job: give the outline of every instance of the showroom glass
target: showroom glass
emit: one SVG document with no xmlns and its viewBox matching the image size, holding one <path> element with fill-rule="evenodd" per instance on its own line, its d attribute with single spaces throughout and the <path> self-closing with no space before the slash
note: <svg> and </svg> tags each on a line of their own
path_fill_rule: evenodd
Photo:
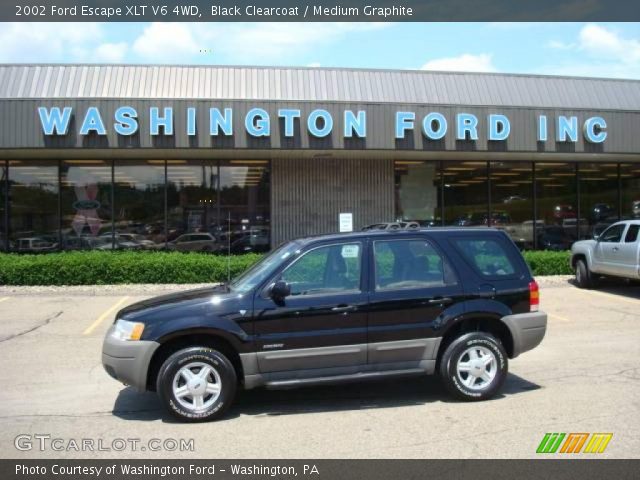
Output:
<svg viewBox="0 0 640 480">
<path fill-rule="evenodd" d="M 587 239 L 599 234 L 607 227 L 618 220 L 618 163 L 582 163 L 578 165 L 580 186 L 580 214 L 583 220 L 580 227 L 580 238 Z M 581 225 L 584 221 L 588 225 Z"/>
<path fill-rule="evenodd" d="M 577 184 L 575 163 L 556 163 L 536 162 L 537 224 L 537 248 L 547 250 L 567 250 L 578 237 L 577 200 Z M 589 230 L 586 220 L 582 218 L 580 228 L 583 233 Z"/>
<path fill-rule="evenodd" d="M 113 225 L 112 220 L 112 168 L 110 160 L 64 160 L 61 164 L 61 228 L 63 248 L 67 250 L 89 249 L 108 250 L 113 249 L 112 238 Z"/>
<path fill-rule="evenodd" d="M 8 241 L 6 235 L 7 231 L 6 224 L 6 189 L 8 170 L 7 172 L 6 163 L 4 160 L 0 160 L 0 251 L 6 251 L 8 248 Z"/>
<path fill-rule="evenodd" d="M 620 164 L 621 203 L 621 213 L 623 219 L 640 219 L 640 164 Z"/>
<path fill-rule="evenodd" d="M 58 210 L 58 161 L 10 160 L 9 171 L 10 219 L 9 229 L 10 249 L 19 252 L 43 252 L 60 249 Z"/>
<path fill-rule="evenodd" d="M 414 221 L 423 226 L 436 226 L 442 224 L 441 186 L 439 162 L 427 161 L 395 161 L 394 169 L 395 173 L 395 181 L 396 221 Z"/>
<path fill-rule="evenodd" d="M 531 249 L 534 245 L 533 178 L 533 167 L 531 162 L 490 162 L 491 188 L 491 225 L 504 230 L 512 239 L 520 249 Z"/>
<path fill-rule="evenodd" d="M 443 170 L 445 217 L 445 224 L 457 226 L 488 226 L 487 170 L 487 162 L 443 162 Z"/>
<path fill-rule="evenodd" d="M 168 227 L 167 240 L 171 242 L 176 240 L 182 235 L 194 233 L 214 233 L 218 226 L 218 207 L 217 198 L 218 170 L 216 161 L 206 160 L 167 160 L 167 223 Z M 170 248 L 185 250 L 210 249 L 204 241 L 200 245 L 183 243 L 170 244 Z"/>
<path fill-rule="evenodd" d="M 165 171 L 164 160 L 116 160 L 114 166 L 114 202 L 116 241 L 120 248 L 137 249 L 149 249 L 164 248 L 165 244 L 164 202 L 165 194 Z"/>
<path fill-rule="evenodd" d="M 358 290 L 360 286 L 360 278 L 362 247 L 360 243 L 348 243 L 319 247 L 305 253 L 283 272 L 280 279 L 290 284 L 292 296 L 305 295 L 328 294 Z"/>
<path fill-rule="evenodd" d="M 269 164 L 268 160 L 231 160 L 220 163 L 220 227 L 222 231 L 230 231 L 230 235 L 228 247 L 232 254 L 238 254 L 252 252 L 262 253 L 268 251 L 270 246 L 270 222 L 269 213 L 270 183 Z"/>
<path fill-rule="evenodd" d="M 445 263 L 441 256 L 428 241 L 420 239 L 414 240 L 401 240 L 379 241 L 374 242 L 375 272 L 376 290 L 380 291 L 405 289 L 438 287 L 455 283 L 451 269 Z"/>
</svg>

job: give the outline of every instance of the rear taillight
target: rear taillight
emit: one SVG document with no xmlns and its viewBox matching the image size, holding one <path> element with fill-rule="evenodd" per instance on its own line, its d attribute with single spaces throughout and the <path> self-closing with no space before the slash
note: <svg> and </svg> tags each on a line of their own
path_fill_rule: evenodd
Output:
<svg viewBox="0 0 640 480">
<path fill-rule="evenodd" d="M 535 312 L 539 310 L 540 295 L 539 294 L 539 286 L 535 280 L 529 283 L 529 288 L 530 296 L 529 294 L 530 304 L 530 311 Z"/>
</svg>

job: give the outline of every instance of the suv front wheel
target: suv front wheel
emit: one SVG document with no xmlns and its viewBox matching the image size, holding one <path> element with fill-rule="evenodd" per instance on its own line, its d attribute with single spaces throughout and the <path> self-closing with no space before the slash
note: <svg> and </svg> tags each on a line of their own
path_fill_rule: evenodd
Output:
<svg viewBox="0 0 640 480">
<path fill-rule="evenodd" d="M 156 388 L 160 398 L 167 409 L 175 416 L 183 420 L 194 422 L 212 420 L 220 418 L 231 404 L 235 396 L 237 383 L 237 377 L 234 367 L 227 357 L 219 351 L 205 347 L 190 347 L 178 351 L 170 356 L 163 364 L 159 371 Z"/>
<path fill-rule="evenodd" d="M 456 397 L 463 400 L 473 401 L 484 400 L 492 397 L 498 392 L 506 378 L 508 371 L 508 357 L 500 341 L 490 334 L 485 332 L 473 332 L 461 335 L 448 345 L 440 361 L 440 375 L 448 391 Z"/>
</svg>

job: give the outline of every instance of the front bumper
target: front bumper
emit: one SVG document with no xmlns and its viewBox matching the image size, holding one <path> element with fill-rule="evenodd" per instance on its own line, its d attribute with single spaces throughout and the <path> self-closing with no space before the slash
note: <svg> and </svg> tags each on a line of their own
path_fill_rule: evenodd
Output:
<svg viewBox="0 0 640 480">
<path fill-rule="evenodd" d="M 510 315 L 501 318 L 510 330 L 513 341 L 513 353 L 511 358 L 515 358 L 520 354 L 534 348 L 540 344 L 546 333 L 547 318 L 547 314 L 543 312 L 529 312 L 525 313 Z"/>
<path fill-rule="evenodd" d="M 115 338 L 111 335 L 113 327 L 111 327 L 106 336 L 103 343 L 102 356 L 102 363 L 105 370 L 109 375 L 127 385 L 132 386 L 141 391 L 145 391 L 147 386 L 147 375 L 149 364 L 154 353 L 160 344 L 153 341 L 126 341 Z"/>
</svg>

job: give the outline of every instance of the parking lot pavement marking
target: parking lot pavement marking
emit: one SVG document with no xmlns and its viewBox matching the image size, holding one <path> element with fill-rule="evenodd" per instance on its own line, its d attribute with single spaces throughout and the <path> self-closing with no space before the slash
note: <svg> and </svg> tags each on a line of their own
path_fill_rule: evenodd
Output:
<svg viewBox="0 0 640 480">
<path fill-rule="evenodd" d="M 637 306 L 640 305 L 640 299 L 636 298 L 630 298 L 620 295 L 612 293 L 595 290 L 589 290 L 588 292 L 583 290 L 579 290 L 577 291 L 590 294 L 594 294 L 606 297 L 613 300 L 620 301 L 633 304 Z"/>
<path fill-rule="evenodd" d="M 0 299 L 0 303 L 5 302 L 3 301 L 9 300 L 10 297 L 3 297 L 1 298 Z"/>
<path fill-rule="evenodd" d="M 131 297 L 125 296 L 100 315 L 89 327 L 87 327 L 83 333 L 83 335 L 87 335 L 91 333 L 108 317 L 124 303 Z"/>
<path fill-rule="evenodd" d="M 563 322 L 570 322 L 572 321 L 568 318 L 564 317 L 563 316 L 551 313 L 548 313 L 548 316 L 552 318 L 554 318 Z"/>
</svg>

